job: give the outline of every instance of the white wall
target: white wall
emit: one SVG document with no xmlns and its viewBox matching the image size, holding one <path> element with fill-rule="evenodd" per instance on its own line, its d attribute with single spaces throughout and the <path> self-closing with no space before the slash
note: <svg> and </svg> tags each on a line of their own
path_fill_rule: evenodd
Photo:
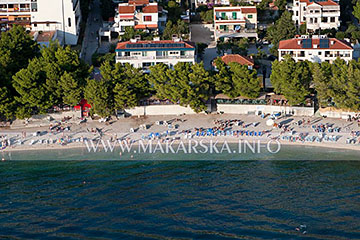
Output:
<svg viewBox="0 0 360 240">
<path fill-rule="evenodd" d="M 230 104 L 217 104 L 217 111 L 219 112 L 223 112 L 229 114 L 248 114 L 249 112 L 253 112 L 260 111 L 266 114 L 271 114 L 275 112 L 280 112 L 288 114 L 292 114 L 294 111 L 294 116 L 313 116 L 314 114 L 314 108 L 306 107 L 297 107 L 283 106 L 261 105 L 252 105 Z"/>
<path fill-rule="evenodd" d="M 133 116 L 138 116 L 138 115 L 142 116 L 145 115 L 170 115 L 191 114 L 197 114 L 189 107 L 185 107 L 178 105 L 153 105 L 149 106 L 141 106 L 130 109 L 126 109 L 125 111 Z"/>
<path fill-rule="evenodd" d="M 46 24 L 37 24 L 36 28 L 32 23 L 32 31 L 50 31 L 59 30 L 59 36 L 63 36 L 63 32 L 65 29 L 65 36 L 66 44 L 75 45 L 77 44 L 78 36 L 79 26 L 81 19 L 80 6 L 80 2 L 74 12 L 72 0 L 37 0 L 38 12 L 32 12 L 31 22 L 55 22 L 46 27 Z M 77 24 L 75 20 L 77 14 L 79 16 Z M 71 22 L 71 27 L 69 24 L 69 18 Z"/>
<path fill-rule="evenodd" d="M 355 116 L 356 114 L 360 114 L 360 112 L 352 112 L 333 109 L 325 108 L 321 108 L 323 109 L 319 109 L 319 112 L 321 116 L 325 116 L 331 118 L 336 118 L 347 119 L 349 115 L 351 116 Z"/>
</svg>

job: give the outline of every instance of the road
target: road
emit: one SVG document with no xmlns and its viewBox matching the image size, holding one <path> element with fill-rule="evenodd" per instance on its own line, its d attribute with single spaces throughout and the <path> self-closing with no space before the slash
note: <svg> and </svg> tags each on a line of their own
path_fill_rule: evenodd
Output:
<svg viewBox="0 0 360 240">
<path fill-rule="evenodd" d="M 87 21 L 85 33 L 82 48 L 82 58 L 86 63 L 91 64 L 91 60 L 92 56 L 96 51 L 99 45 L 98 36 L 98 32 L 100 28 L 102 25 L 102 21 L 100 4 L 100 0 L 94 0 L 92 4 L 91 3 L 91 8 Z"/>
</svg>

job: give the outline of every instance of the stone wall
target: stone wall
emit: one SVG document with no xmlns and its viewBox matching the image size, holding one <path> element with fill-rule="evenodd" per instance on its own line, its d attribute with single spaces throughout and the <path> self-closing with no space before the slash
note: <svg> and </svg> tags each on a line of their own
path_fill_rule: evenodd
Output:
<svg viewBox="0 0 360 240">
<path fill-rule="evenodd" d="M 244 114 L 255 113 L 260 111 L 263 113 L 268 114 L 272 114 L 276 112 L 280 112 L 286 114 L 291 114 L 295 116 L 313 116 L 314 114 L 314 108 L 310 107 L 296 107 L 284 106 L 262 105 L 252 105 L 232 104 L 217 104 L 217 111 L 229 114 Z"/>
<path fill-rule="evenodd" d="M 124 110 L 128 113 L 133 116 L 154 115 L 171 115 L 192 114 L 197 114 L 189 107 L 185 107 L 178 105 L 152 105 L 148 106 L 140 106 L 133 108 Z"/>
<path fill-rule="evenodd" d="M 320 107 L 319 112 L 321 116 L 325 116 L 331 118 L 348 119 L 349 114 L 352 117 L 356 115 L 357 113 L 359 116 L 360 112 L 353 112 L 339 109 L 331 108 L 321 108 Z"/>
</svg>

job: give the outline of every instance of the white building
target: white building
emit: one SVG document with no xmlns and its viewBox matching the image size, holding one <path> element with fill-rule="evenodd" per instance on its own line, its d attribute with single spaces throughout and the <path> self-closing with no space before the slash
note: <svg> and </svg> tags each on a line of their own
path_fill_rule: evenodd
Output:
<svg viewBox="0 0 360 240">
<path fill-rule="evenodd" d="M 110 41 L 111 32 L 117 32 L 120 36 L 124 34 L 126 27 L 131 27 L 135 29 L 144 30 L 157 33 L 162 31 L 166 27 L 167 15 L 167 11 L 165 10 L 155 2 L 151 3 L 147 0 L 129 0 L 128 3 L 119 3 L 115 14 L 114 23 L 107 27 L 102 28 L 99 33 L 103 37 L 107 37 Z"/>
<path fill-rule="evenodd" d="M 22 25 L 29 30 L 37 32 L 42 31 L 58 31 L 57 35 L 61 43 L 65 42 L 66 44 L 75 45 L 77 44 L 80 27 L 81 16 L 80 5 L 80 0 L 0 0 L 0 22 L 1 30 L 4 31 L 8 29 L 15 24 Z"/>
<path fill-rule="evenodd" d="M 237 6 L 233 7 L 214 7 L 214 18 L 215 38 L 216 40 L 220 38 L 245 37 L 253 37 L 257 38 L 257 32 L 256 34 L 257 24 L 257 11 L 255 6 Z"/>
<path fill-rule="evenodd" d="M 319 63 L 325 61 L 331 63 L 338 57 L 348 62 L 353 59 L 353 48 L 350 43 L 345 41 L 334 38 L 326 38 L 326 36 L 313 36 L 311 39 L 307 36 L 301 36 L 301 37 L 280 41 L 278 50 L 279 54 L 279 61 L 283 60 L 286 55 L 290 55 L 296 62 L 308 60 L 312 62 L 317 62 Z"/>
<path fill-rule="evenodd" d="M 331 0 L 293 0 L 293 5 L 290 10 L 291 10 L 293 14 L 292 18 L 296 25 L 299 26 L 302 24 L 306 23 L 307 29 L 308 31 L 313 32 L 318 29 L 330 29 L 335 28 L 337 30 L 340 25 L 340 7 L 338 3 Z"/>
<path fill-rule="evenodd" d="M 155 65 L 159 63 L 163 63 L 169 66 L 169 67 L 173 67 L 176 63 L 180 62 L 184 62 L 195 63 L 195 48 L 192 44 L 178 39 L 174 40 L 158 40 L 150 41 L 134 40 L 129 41 L 125 42 L 118 42 L 116 50 L 116 63 L 121 63 L 123 64 L 128 63 L 132 65 L 137 68 L 141 68 L 145 70 L 151 66 Z"/>
<path fill-rule="evenodd" d="M 201 5 L 212 5 L 225 6 L 229 6 L 230 4 L 230 0 L 191 0 L 191 2 L 195 1 L 196 7 L 197 7 Z M 239 3 L 246 3 L 256 5 L 260 3 L 261 3 L 262 0 L 238 0 Z"/>
</svg>

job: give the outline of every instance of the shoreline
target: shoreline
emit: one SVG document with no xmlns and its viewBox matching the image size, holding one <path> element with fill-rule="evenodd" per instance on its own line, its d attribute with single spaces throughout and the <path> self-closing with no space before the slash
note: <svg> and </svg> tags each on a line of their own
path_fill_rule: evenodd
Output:
<svg viewBox="0 0 360 240">
<path fill-rule="evenodd" d="M 231 144 L 237 143 L 241 140 L 245 140 L 249 142 L 255 141 L 259 141 L 263 144 L 268 142 L 272 139 L 277 138 L 281 145 L 291 146 L 316 147 L 331 149 L 336 149 L 360 151 L 360 127 L 354 122 L 351 123 L 341 119 L 328 119 L 316 117 L 309 118 L 297 117 L 282 117 L 275 120 L 276 124 L 283 125 L 287 130 L 266 125 L 268 120 L 254 115 L 226 114 L 220 115 L 194 115 L 172 116 L 150 116 L 138 118 L 134 117 L 113 121 L 107 124 L 89 120 L 87 123 L 81 125 L 73 123 L 63 123 L 62 127 L 69 127 L 69 131 L 53 132 L 49 131 L 49 125 L 39 127 L 8 129 L 0 129 L 0 137 L 3 135 L 9 139 L 13 139 L 15 143 L 3 150 L 0 150 L 0 154 L 12 152 L 37 151 L 65 150 L 72 149 L 87 149 L 86 145 L 79 138 L 91 140 L 100 139 L 106 140 L 117 141 L 120 139 L 128 141 L 135 141 L 134 146 L 142 139 L 144 143 L 150 138 L 149 134 L 160 134 L 152 141 L 155 142 L 160 138 L 165 145 L 165 139 L 175 140 L 174 145 L 179 141 L 188 142 L 189 140 L 198 141 L 216 141 L 220 144 L 224 142 Z M 325 132 L 321 134 L 329 136 L 336 136 L 336 141 L 331 142 L 322 140 L 321 142 L 299 141 L 292 142 L 280 138 L 284 136 L 293 137 L 305 136 L 316 137 L 320 134 L 315 132 L 313 127 L 321 124 L 328 126 L 341 128 L 340 132 Z M 219 122 L 225 126 L 222 130 L 222 134 L 214 136 L 196 136 L 195 129 L 219 129 Z M 260 136 L 230 135 L 224 133 L 229 131 L 238 132 L 251 131 L 264 133 Z M 73 141 L 65 145 L 61 145 L 56 142 L 60 139 L 69 139 Z M 348 138 L 355 139 L 356 144 L 345 144 Z M 45 132 L 42 136 L 33 136 L 33 133 L 38 131 Z M 14 144 L 21 138 L 24 143 L 21 145 Z M 46 144 L 42 142 L 50 140 L 57 143 Z M 191 138 L 183 137 L 190 132 Z M 26 137 L 21 137 L 23 132 L 26 132 Z M 29 145 L 30 141 L 35 141 L 34 145 Z M 351 136 L 355 131 L 358 136 Z M 165 122 L 168 124 L 159 124 L 159 122 Z M 94 132 L 95 127 L 100 132 Z M 299 126 L 298 121 L 304 122 Z M 119 147 L 118 142 L 115 148 Z"/>
<path fill-rule="evenodd" d="M 61 145 L 39 146 L 31 147 L 29 146 L 25 147 L 7 148 L 4 150 L 0 150 L 0 153 L 20 152 L 33 151 L 40 151 L 63 150 L 73 150 L 80 149 L 88 151 L 87 146 L 83 143 L 79 144 L 67 145 Z M 334 144 L 328 143 L 328 145 L 321 143 L 314 142 L 310 143 L 302 142 L 291 142 L 280 140 L 278 140 L 281 145 L 284 145 L 289 147 L 293 146 L 302 147 L 309 147 L 314 148 L 319 147 L 329 149 L 349 150 L 354 151 L 360 151 L 360 144 L 352 145 L 354 144 Z M 173 141 L 173 145 L 176 146 L 178 145 L 180 141 L 186 144 L 190 141 L 196 142 L 194 141 L 200 142 L 202 139 L 204 143 L 208 144 L 212 141 L 218 141 L 218 147 L 222 145 L 225 142 L 229 144 L 238 144 L 239 141 L 253 143 L 253 142 L 257 143 L 258 141 L 262 144 L 266 144 L 270 141 L 276 141 L 269 139 L 268 140 L 262 139 L 256 139 L 232 138 L 228 139 L 224 138 L 220 139 L 212 138 L 214 139 L 206 139 L 193 138 L 189 139 L 182 139 Z M 167 142 L 161 142 L 161 140 L 155 139 L 156 140 L 151 140 L 154 147 L 159 141 L 161 145 L 165 146 Z M 101 152 L 105 153 L 103 144 L 99 144 L 97 152 Z M 139 141 L 131 143 L 131 146 L 135 147 L 139 147 Z M 120 144 L 115 144 L 115 150 L 120 148 Z M 150 140 L 144 140 L 143 143 L 148 143 Z M 92 150 L 91 153 L 95 153 Z M 125 151 L 124 153 L 129 153 Z M 359 158 L 360 161 L 360 155 Z"/>
</svg>

